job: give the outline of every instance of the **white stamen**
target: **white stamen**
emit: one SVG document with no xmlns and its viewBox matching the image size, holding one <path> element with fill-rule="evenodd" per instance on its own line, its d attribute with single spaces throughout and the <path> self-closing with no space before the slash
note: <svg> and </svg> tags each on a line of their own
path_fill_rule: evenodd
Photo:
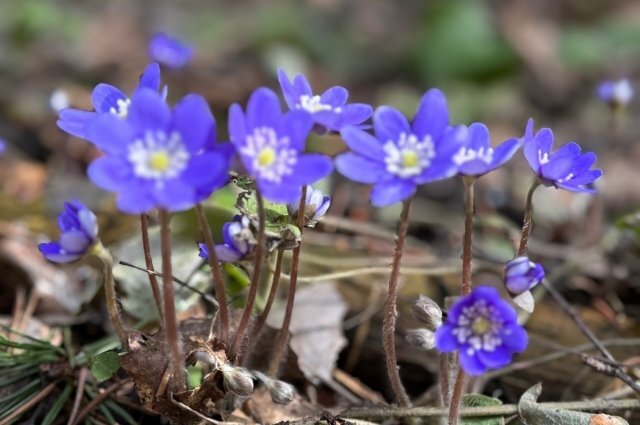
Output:
<svg viewBox="0 0 640 425">
<path fill-rule="evenodd" d="M 294 149 L 289 148 L 289 137 L 284 137 L 278 138 L 278 136 L 273 128 L 266 127 L 254 128 L 253 133 L 246 135 L 246 145 L 239 150 L 240 154 L 249 158 L 253 169 L 258 174 L 258 178 L 264 179 L 276 183 L 280 183 L 284 177 L 293 174 L 293 167 L 297 162 L 298 156 L 298 152 Z"/>
<path fill-rule="evenodd" d="M 119 117 L 120 118 L 126 118 L 128 114 L 129 107 L 131 103 L 131 100 L 127 98 L 123 99 L 118 99 L 117 102 L 117 108 L 113 107 L 112 106 L 109 110 L 110 113 L 115 115 Z"/>
<path fill-rule="evenodd" d="M 174 132 L 168 135 L 162 131 L 147 131 L 144 135 L 144 139 L 138 139 L 130 146 L 127 158 L 133 166 L 135 175 L 144 179 L 157 180 L 160 185 L 162 181 L 176 177 L 184 170 L 190 158 L 190 153 L 185 149 L 180 133 Z"/>
<path fill-rule="evenodd" d="M 322 111 L 333 111 L 337 113 L 342 113 L 342 108 L 338 107 L 334 107 L 328 104 L 322 103 L 320 96 L 316 95 L 312 96 L 306 95 L 301 95 L 299 101 L 299 103 L 295 106 L 299 109 L 303 109 L 311 113 L 314 113 Z"/>
<path fill-rule="evenodd" d="M 538 156 L 540 165 L 543 165 L 548 163 L 549 161 L 549 153 L 543 153 L 540 149 L 538 152 Z"/>
<path fill-rule="evenodd" d="M 459 344 L 468 344 L 469 355 L 472 355 L 476 350 L 493 351 L 503 343 L 500 335 L 503 325 L 503 321 L 499 316 L 494 306 L 487 304 L 486 300 L 481 299 L 477 301 L 472 305 L 463 308 L 457 320 L 456 326 L 452 332 Z M 478 320 L 488 327 L 484 330 L 480 332 L 473 328 L 478 324 Z"/>
<path fill-rule="evenodd" d="M 454 162 L 459 166 L 470 161 L 474 160 L 478 160 L 482 161 L 488 165 L 492 162 L 494 150 L 491 148 L 486 148 L 482 147 L 476 150 L 469 148 L 462 147 L 458 152 L 453 158 Z"/>
<path fill-rule="evenodd" d="M 400 133 L 400 139 L 396 142 L 389 140 L 384 144 L 383 149 L 386 153 L 385 162 L 387 171 L 400 177 L 405 178 L 415 176 L 421 174 L 424 169 L 428 168 L 432 160 L 435 156 L 435 151 L 433 142 L 430 136 L 426 136 L 420 142 L 414 134 Z"/>
</svg>

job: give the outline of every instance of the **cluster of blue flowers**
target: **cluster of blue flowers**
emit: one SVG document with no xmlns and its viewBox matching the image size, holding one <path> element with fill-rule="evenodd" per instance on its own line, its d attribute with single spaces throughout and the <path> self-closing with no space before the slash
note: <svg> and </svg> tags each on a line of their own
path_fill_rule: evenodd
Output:
<svg viewBox="0 0 640 425">
<path fill-rule="evenodd" d="M 259 88 L 252 93 L 245 108 L 235 103 L 229 110 L 229 143 L 218 143 L 215 120 L 204 97 L 193 94 L 185 96 L 172 107 L 166 101 L 167 88 L 160 90 L 160 67 L 154 63 L 146 68 L 137 87 L 130 97 L 111 85 L 99 84 L 92 93 L 94 111 L 67 109 L 60 112 L 59 127 L 70 134 L 87 139 L 105 154 L 89 166 L 88 176 L 97 186 L 118 194 L 117 205 L 124 213 L 141 214 L 159 207 L 172 212 L 189 209 L 228 183 L 232 164 L 239 164 L 238 172 L 252 179 L 259 193 L 271 202 L 287 204 L 291 216 L 297 215 L 302 188 L 328 176 L 333 170 L 334 162 L 329 156 L 306 152 L 306 142 L 311 132 L 339 132 L 349 150 L 335 157 L 335 166 L 342 175 L 354 181 L 373 185 L 371 201 L 374 206 L 387 206 L 410 198 L 420 185 L 458 175 L 475 178 L 503 166 L 522 146 L 525 157 L 541 184 L 576 192 L 593 192 L 593 184 L 602 174 L 601 170 L 591 169 L 597 157 L 592 153 L 582 153 L 579 144 L 571 142 L 553 151 L 553 132 L 546 128 L 534 134 L 532 120 L 528 123 L 524 136 L 511 138 L 496 147 L 491 147 L 489 129 L 483 124 L 451 125 L 445 95 L 435 88 L 425 93 L 411 122 L 396 109 L 384 105 L 375 110 L 369 105 L 348 102 L 348 91 L 342 87 L 333 87 L 319 95 L 315 94 L 306 78 L 299 74 L 291 81 L 283 70 L 277 74 L 288 110 L 283 111 L 278 95 L 269 88 Z M 507 364 L 514 353 L 524 350 L 527 338 L 524 329 L 517 324 L 515 310 L 490 287 L 479 287 L 453 306 L 446 320 L 436 331 L 436 346 L 443 352 L 459 349 L 462 365 L 469 374 L 476 374 Z M 43 254 L 52 261 L 72 261 L 81 257 L 96 240 L 95 216 L 78 202 L 67 204 L 60 220 L 62 235 L 59 242 L 40 245 Z M 238 216 L 223 228 L 224 243 L 215 246 L 217 257 L 224 262 L 237 262 L 251 257 L 256 241 L 250 217 Z M 518 257 L 507 265 L 505 283 L 511 294 L 519 294 L 530 289 L 545 277 L 542 268 L 525 257 Z M 158 35 L 151 47 L 153 56 L 160 57 L 168 67 L 182 67 L 192 54 L 188 47 L 177 45 L 163 35 Z M 330 199 L 310 186 L 306 192 L 305 224 L 312 226 L 329 209 Z M 209 254 L 205 246 L 200 244 L 200 256 L 206 258 Z M 372 132 L 366 122 L 372 117 Z"/>
</svg>

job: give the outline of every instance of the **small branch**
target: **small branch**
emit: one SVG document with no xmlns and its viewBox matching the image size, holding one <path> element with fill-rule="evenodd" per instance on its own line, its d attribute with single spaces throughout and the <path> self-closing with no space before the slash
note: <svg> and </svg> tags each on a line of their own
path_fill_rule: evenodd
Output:
<svg viewBox="0 0 640 425">
<path fill-rule="evenodd" d="M 403 202 L 403 206 L 396 236 L 396 242 L 391 272 L 389 278 L 387 299 L 383 321 L 383 326 L 382 330 L 383 338 L 383 345 L 385 356 L 387 373 L 397 401 L 401 407 L 406 407 L 410 406 L 410 401 L 408 396 L 400 379 L 395 347 L 395 334 L 397 294 L 397 287 L 405 241 L 409 224 L 409 213 L 411 202 L 411 197 Z"/>
<path fill-rule="evenodd" d="M 76 417 L 78 413 L 81 402 L 83 397 L 85 385 L 89 370 L 85 367 L 82 367 L 79 372 L 77 389 L 71 414 L 68 420 L 67 425 L 73 425 Z"/>
<path fill-rule="evenodd" d="M 215 246 L 210 227 L 202 204 L 198 203 L 195 208 L 199 229 L 204 238 L 205 244 L 209 254 L 208 259 L 210 268 L 213 275 L 214 281 L 216 299 L 218 302 L 219 308 L 217 317 L 220 317 L 220 327 L 219 338 L 222 343 L 227 344 L 229 328 L 229 316 L 223 277 L 219 261 L 215 250 Z M 209 341 L 213 338 L 215 320 L 212 320 L 210 328 Z"/>
<path fill-rule="evenodd" d="M 151 271 L 155 271 L 151 250 L 148 228 L 148 216 L 144 213 L 140 215 L 141 231 L 146 268 Z M 163 314 L 163 303 L 161 294 L 156 276 L 152 273 L 148 273 L 148 277 L 157 309 L 161 326 L 164 324 Z"/>
<path fill-rule="evenodd" d="M 475 177 L 463 176 L 464 187 L 465 213 L 463 244 L 461 296 L 467 295 L 471 292 L 472 254 L 473 221 L 474 213 L 474 186 L 476 179 Z"/>
<path fill-rule="evenodd" d="M 170 221 L 170 216 L 168 211 L 160 208 L 161 242 L 163 281 L 164 304 L 164 312 L 166 337 L 171 359 L 171 368 L 173 373 L 174 383 L 174 391 L 179 392 L 184 391 L 186 387 L 186 381 L 181 340 L 178 332 L 173 287 L 171 255 L 171 239 L 169 223 Z"/>
<path fill-rule="evenodd" d="M 343 279 L 350 277 L 372 274 L 389 274 L 389 267 L 366 267 L 355 269 L 323 274 L 312 276 L 299 276 L 296 280 L 300 283 L 311 283 L 323 281 Z M 443 266 L 441 267 L 426 268 L 416 267 L 400 267 L 400 274 L 404 275 L 423 276 L 440 276 L 460 273 L 460 266 Z M 284 273 L 280 274 L 282 279 L 290 280 L 290 275 Z"/>
<path fill-rule="evenodd" d="M 526 201 L 521 238 L 517 253 L 517 256 L 522 256 L 526 254 L 527 250 L 528 240 L 530 236 L 532 229 L 532 201 L 533 195 L 535 191 L 540 184 L 540 181 L 536 178 L 533 182 L 528 192 Z"/>
<path fill-rule="evenodd" d="M 616 360 L 608 350 L 591 330 L 559 291 L 558 291 L 550 284 L 545 280 L 543 280 L 542 284 L 560 306 L 573 320 L 581 331 L 593 344 L 604 357 L 613 363 L 617 364 Z M 618 366 L 615 366 L 615 375 L 623 381 L 637 393 L 640 394 L 640 385 L 631 377 Z"/>
<path fill-rule="evenodd" d="M 239 355 L 240 348 L 242 344 L 253 310 L 261 275 L 262 265 L 266 247 L 265 226 L 266 228 L 264 201 L 257 187 L 255 193 L 257 205 L 258 222 L 259 222 L 257 242 L 254 252 L 254 267 L 251 279 L 244 309 L 237 329 L 232 341 L 229 353 L 231 357 Z"/>
<path fill-rule="evenodd" d="M 0 421 L 0 425 L 6 425 L 11 424 L 14 420 L 18 418 L 23 414 L 35 407 L 39 403 L 47 397 L 57 386 L 57 382 L 52 382 L 44 388 L 33 397 L 23 404 L 9 415 Z"/>
<path fill-rule="evenodd" d="M 278 334 L 269 369 L 269 375 L 273 377 L 277 376 L 278 370 L 284 354 L 289 336 L 289 329 L 292 316 L 298 277 L 298 269 L 302 244 L 302 236 L 304 228 L 304 223 L 306 207 L 306 201 L 307 187 L 306 185 L 302 187 L 301 197 L 299 201 L 298 215 L 296 224 L 300 231 L 300 241 L 293 251 L 291 265 L 289 286 L 287 294 L 287 299 L 282 326 Z"/>
<path fill-rule="evenodd" d="M 340 418 L 382 418 L 405 417 L 444 417 L 448 415 L 449 408 L 425 407 L 402 408 L 384 407 L 374 407 L 372 408 L 366 408 L 350 409 L 341 413 Z M 580 411 L 593 411 L 632 410 L 640 410 L 640 400 L 637 399 L 629 400 L 598 400 L 563 402 L 550 402 L 536 403 L 541 409 L 560 409 Z M 474 417 L 505 416 L 518 414 L 518 405 L 506 405 L 479 407 L 464 407 L 459 410 L 459 416 L 464 417 Z"/>
<path fill-rule="evenodd" d="M 113 276 L 113 259 L 109 251 L 98 242 L 94 252 L 96 257 L 102 262 L 103 268 L 103 275 L 106 299 L 108 312 L 116 334 L 124 348 L 128 347 L 128 332 L 125 330 L 117 303 L 117 298 Z"/>
</svg>

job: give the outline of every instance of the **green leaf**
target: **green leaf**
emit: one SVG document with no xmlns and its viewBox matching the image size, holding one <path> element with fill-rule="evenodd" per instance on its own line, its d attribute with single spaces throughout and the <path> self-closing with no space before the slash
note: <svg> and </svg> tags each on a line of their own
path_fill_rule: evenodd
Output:
<svg viewBox="0 0 640 425">
<path fill-rule="evenodd" d="M 91 371 L 94 377 L 100 382 L 104 381 L 111 378 L 116 373 L 119 368 L 119 362 L 118 353 L 111 351 L 105 352 L 95 356 L 90 359 Z"/>
<path fill-rule="evenodd" d="M 42 425 L 51 425 L 57 418 L 61 410 L 64 406 L 69 398 L 73 390 L 73 385 L 69 383 L 60 395 L 56 400 L 43 420 Z"/>
<path fill-rule="evenodd" d="M 500 400 L 480 394 L 468 394 L 463 396 L 462 406 L 467 407 L 482 407 L 503 405 Z M 467 417 L 463 419 L 461 423 L 465 425 L 504 425 L 504 418 L 500 415 L 495 417 Z"/>
</svg>

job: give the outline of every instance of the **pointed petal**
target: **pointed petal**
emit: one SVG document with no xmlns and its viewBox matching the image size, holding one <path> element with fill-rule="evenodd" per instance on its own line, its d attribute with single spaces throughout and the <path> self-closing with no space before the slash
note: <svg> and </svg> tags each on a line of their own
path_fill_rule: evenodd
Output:
<svg viewBox="0 0 640 425">
<path fill-rule="evenodd" d="M 372 184 L 382 180 L 387 174 L 383 164 L 376 162 L 374 162 L 366 158 L 350 152 L 348 152 L 337 156 L 335 160 L 336 168 L 338 172 L 349 179 L 359 183 Z"/>
<path fill-rule="evenodd" d="M 398 179 L 379 183 L 374 186 L 371 195 L 371 201 L 373 206 L 378 207 L 388 206 L 406 199 L 413 195 L 416 190 L 416 185 L 413 181 Z"/>
<path fill-rule="evenodd" d="M 449 116 L 446 99 L 443 93 L 437 89 L 431 89 L 424 94 L 421 100 L 412 125 L 413 132 L 421 139 L 426 135 L 430 135 L 435 139 L 439 138 L 449 125 Z"/>
<path fill-rule="evenodd" d="M 407 119 L 396 109 L 388 106 L 381 106 L 375 111 L 374 118 L 374 125 L 376 136 L 383 144 L 389 141 L 397 142 L 400 138 L 401 133 L 408 135 L 412 133 Z"/>
<path fill-rule="evenodd" d="M 92 103 L 97 113 L 109 113 L 113 107 L 115 111 L 119 110 L 118 100 L 122 101 L 127 100 L 127 96 L 120 90 L 112 85 L 101 83 L 95 87 L 92 93 Z"/>
<path fill-rule="evenodd" d="M 192 94 L 186 96 L 174 107 L 172 128 L 181 134 L 184 144 L 191 153 L 196 153 L 210 143 L 214 143 L 216 127 L 214 118 L 206 101 L 202 96 Z"/>
<path fill-rule="evenodd" d="M 139 81 L 138 88 L 145 87 L 153 90 L 158 92 L 160 85 L 160 66 L 156 63 L 150 63 L 145 69 L 141 75 Z"/>
<path fill-rule="evenodd" d="M 155 130 L 167 130 L 171 121 L 171 110 L 162 96 L 155 91 L 145 88 L 141 88 L 134 93 L 132 98 L 127 121 L 131 122 L 132 126 L 138 131 Z"/>
<path fill-rule="evenodd" d="M 96 112 L 91 112 L 77 109 L 67 108 L 60 111 L 58 120 L 56 124 L 62 130 L 75 137 L 86 138 L 86 126 L 89 121 L 97 116 Z"/>
<path fill-rule="evenodd" d="M 273 128 L 278 122 L 281 115 L 281 107 L 277 96 L 272 90 L 265 88 L 259 88 L 252 94 L 248 102 L 246 110 L 247 125 L 250 130 L 259 127 L 269 127 Z"/>
</svg>

